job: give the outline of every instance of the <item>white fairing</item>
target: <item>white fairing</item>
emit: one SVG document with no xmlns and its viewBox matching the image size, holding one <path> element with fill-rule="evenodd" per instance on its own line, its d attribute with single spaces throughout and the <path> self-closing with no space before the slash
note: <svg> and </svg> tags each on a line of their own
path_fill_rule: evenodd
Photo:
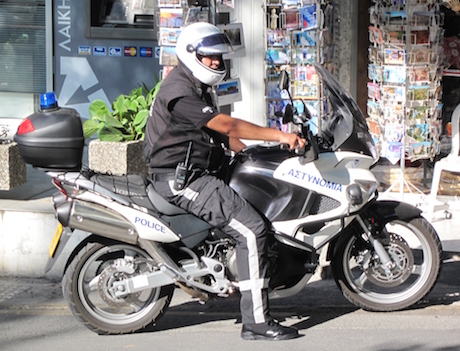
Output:
<svg viewBox="0 0 460 351">
<path fill-rule="evenodd" d="M 307 243 L 315 248 L 319 248 L 329 241 L 331 237 L 339 232 L 344 227 L 341 218 L 350 212 L 354 212 L 368 202 L 375 192 L 363 189 L 363 201 L 361 205 L 351 206 L 347 199 L 346 192 L 348 185 L 356 183 L 374 184 L 374 190 L 378 183 L 372 172 L 368 169 L 373 162 L 371 157 L 349 152 L 337 152 L 335 153 L 322 153 L 316 161 L 303 165 L 299 162 L 299 158 L 289 158 L 281 163 L 274 173 L 274 178 L 305 188 L 338 201 L 339 206 L 329 211 L 314 215 L 309 215 L 304 218 L 286 221 L 280 221 L 271 223 L 275 230 Z M 315 222 L 327 222 L 318 232 L 310 235 L 299 230 L 302 225 Z M 348 216 L 344 222 L 347 226 L 354 218 L 354 216 Z"/>
<path fill-rule="evenodd" d="M 158 242 L 169 243 L 181 240 L 178 236 L 160 221 L 154 217 L 137 209 L 125 206 L 95 193 L 85 192 L 75 198 L 95 203 L 105 206 L 117 212 L 133 224 L 139 236 L 144 239 L 157 241 Z"/>
</svg>

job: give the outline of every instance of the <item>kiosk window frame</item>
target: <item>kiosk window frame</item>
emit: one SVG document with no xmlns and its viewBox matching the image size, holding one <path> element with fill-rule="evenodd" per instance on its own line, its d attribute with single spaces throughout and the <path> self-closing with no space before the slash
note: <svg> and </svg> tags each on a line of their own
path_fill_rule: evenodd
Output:
<svg viewBox="0 0 460 351">
<path fill-rule="evenodd" d="M 154 8 L 145 10 L 139 9 L 139 0 L 84 0 L 84 34 L 86 38 L 123 39 L 152 40 L 157 40 L 157 26 L 155 21 L 157 8 L 155 0 L 150 0 Z"/>
</svg>

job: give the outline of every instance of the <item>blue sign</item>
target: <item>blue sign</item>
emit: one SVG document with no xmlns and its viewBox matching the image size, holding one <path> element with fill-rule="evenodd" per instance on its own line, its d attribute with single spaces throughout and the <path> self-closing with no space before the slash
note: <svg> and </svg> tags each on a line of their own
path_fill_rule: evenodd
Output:
<svg viewBox="0 0 460 351">
<path fill-rule="evenodd" d="M 122 55 L 122 51 L 121 47 L 109 47 L 109 56 L 112 57 L 121 57 Z"/>
<path fill-rule="evenodd" d="M 93 51 L 94 56 L 106 56 L 106 47 L 104 46 L 94 46 Z"/>
</svg>

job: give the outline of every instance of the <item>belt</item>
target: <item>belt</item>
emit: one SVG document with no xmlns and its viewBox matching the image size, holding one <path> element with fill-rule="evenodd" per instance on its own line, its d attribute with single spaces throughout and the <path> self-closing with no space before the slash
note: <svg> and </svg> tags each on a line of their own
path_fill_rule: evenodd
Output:
<svg viewBox="0 0 460 351">
<path fill-rule="evenodd" d="M 155 173 L 151 174 L 151 179 L 154 181 L 167 181 L 174 180 L 175 176 L 175 172 L 169 172 L 167 173 Z"/>
</svg>

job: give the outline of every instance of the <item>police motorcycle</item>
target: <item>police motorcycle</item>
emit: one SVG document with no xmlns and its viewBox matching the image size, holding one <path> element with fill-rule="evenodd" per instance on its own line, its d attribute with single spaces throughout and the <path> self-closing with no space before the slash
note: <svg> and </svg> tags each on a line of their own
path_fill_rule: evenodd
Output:
<svg viewBox="0 0 460 351">
<path fill-rule="evenodd" d="M 270 263 L 270 298 L 283 298 L 301 292 L 318 267 L 320 250 L 325 251 L 338 287 L 350 302 L 368 311 L 393 311 L 406 308 L 420 301 L 434 286 L 441 268 L 441 243 L 433 227 L 421 215 L 420 210 L 405 203 L 378 200 L 377 181 L 370 169 L 378 157 L 364 117 L 353 100 L 327 70 L 316 64 L 316 70 L 328 98 L 323 101 L 326 117 L 315 136 L 310 129 L 310 116 L 306 107 L 301 114 L 290 99 L 283 120 L 295 124 L 308 142 L 303 150 L 292 151 L 281 145 L 271 143 L 248 147 L 228 161 L 225 175 L 231 187 L 247 200 L 266 218 L 268 225 L 268 259 Z M 63 295 L 75 317 L 93 331 L 102 334 L 130 333 L 154 324 L 166 312 L 176 287 L 203 301 L 211 297 L 228 297 L 238 290 L 235 241 L 202 220 L 169 203 L 156 193 L 151 184 L 141 175 L 115 176 L 96 173 L 81 167 L 83 140 L 80 117 L 73 109 L 58 108 L 29 116 L 22 122 L 15 137 L 25 161 L 46 170 L 58 190 L 53 199 L 59 225 L 50 247 L 50 257 L 46 270 L 53 266 L 75 229 L 93 233 L 77 246 L 66 260 L 62 285 Z M 280 89 L 288 89 L 288 75 L 284 71 L 280 76 Z"/>
</svg>

